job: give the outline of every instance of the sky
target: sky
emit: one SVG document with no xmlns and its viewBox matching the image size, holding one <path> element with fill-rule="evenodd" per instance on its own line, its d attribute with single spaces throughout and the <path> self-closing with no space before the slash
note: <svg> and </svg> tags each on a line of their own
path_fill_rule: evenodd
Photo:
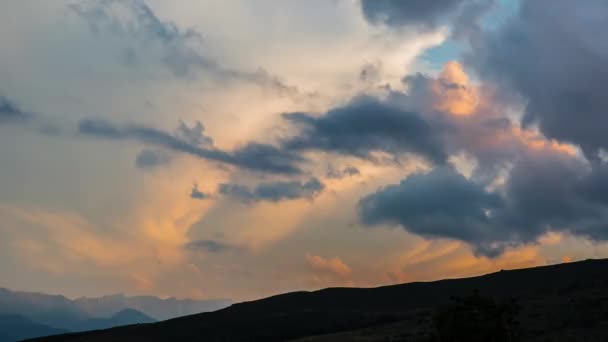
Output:
<svg viewBox="0 0 608 342">
<path fill-rule="evenodd" d="M 570 1 L 446 0 L 427 2 L 408 0 L 221 0 L 4 0 L 0 18 L 0 286 L 20 290 L 62 294 L 72 297 L 118 293 L 197 298 L 253 299 L 284 292 L 338 286 L 364 287 L 476 275 L 500 270 L 608 257 L 608 115 L 607 81 L 608 44 L 596 35 L 608 27 L 608 7 L 603 0 Z"/>
</svg>

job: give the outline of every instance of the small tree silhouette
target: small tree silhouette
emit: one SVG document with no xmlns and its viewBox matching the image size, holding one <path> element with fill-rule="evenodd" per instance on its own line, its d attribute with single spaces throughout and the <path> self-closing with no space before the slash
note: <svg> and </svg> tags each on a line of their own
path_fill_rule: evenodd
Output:
<svg viewBox="0 0 608 342">
<path fill-rule="evenodd" d="M 480 295 L 479 291 L 475 290 L 472 295 L 453 298 L 451 303 L 439 309 L 433 317 L 435 332 L 435 340 L 439 342 L 512 342 L 517 341 L 516 329 L 518 324 L 516 317 L 519 312 L 519 306 L 514 299 L 498 302 L 491 298 Z"/>
</svg>

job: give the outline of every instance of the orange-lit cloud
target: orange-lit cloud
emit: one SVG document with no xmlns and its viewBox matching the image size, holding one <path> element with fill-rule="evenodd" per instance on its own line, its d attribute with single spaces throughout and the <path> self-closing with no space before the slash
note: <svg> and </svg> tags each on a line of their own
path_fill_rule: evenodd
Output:
<svg viewBox="0 0 608 342">
<path fill-rule="evenodd" d="M 561 143 L 553 139 L 549 140 L 537 131 L 528 129 L 522 129 L 512 124 L 511 128 L 511 132 L 516 139 L 517 139 L 531 150 L 540 151 L 552 151 L 567 154 L 572 156 L 576 156 L 578 151 L 575 146 L 567 143 Z"/>
<path fill-rule="evenodd" d="M 313 270 L 325 273 L 329 273 L 341 277 L 348 277 L 352 272 L 351 268 L 347 265 L 339 258 L 336 257 L 332 258 L 325 258 L 320 256 L 308 254 L 306 258 L 307 263 Z"/>
<path fill-rule="evenodd" d="M 460 116 L 467 116 L 475 113 L 480 101 L 480 96 L 478 88 L 470 83 L 467 75 L 464 71 L 461 64 L 455 61 L 450 61 L 444 65 L 444 68 L 436 80 L 431 83 L 431 89 L 434 99 L 433 98 L 434 109 L 440 111 L 449 113 Z"/>
</svg>

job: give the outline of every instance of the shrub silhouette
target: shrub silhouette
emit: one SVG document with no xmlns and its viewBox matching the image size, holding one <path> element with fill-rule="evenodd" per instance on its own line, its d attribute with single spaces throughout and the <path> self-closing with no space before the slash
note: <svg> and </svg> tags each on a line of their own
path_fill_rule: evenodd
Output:
<svg viewBox="0 0 608 342">
<path fill-rule="evenodd" d="M 451 303 L 437 310 L 433 318 L 435 333 L 434 341 L 441 342 L 512 342 L 517 341 L 516 329 L 518 324 L 516 318 L 520 308 L 514 299 L 498 302 L 492 298 L 482 296 L 478 291 L 474 291 L 470 296 L 452 298 Z"/>
</svg>

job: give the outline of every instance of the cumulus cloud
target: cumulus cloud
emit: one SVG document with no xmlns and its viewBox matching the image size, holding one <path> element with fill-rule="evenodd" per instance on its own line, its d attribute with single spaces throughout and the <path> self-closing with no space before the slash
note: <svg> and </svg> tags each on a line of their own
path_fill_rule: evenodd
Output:
<svg viewBox="0 0 608 342">
<path fill-rule="evenodd" d="M 486 191 L 482 186 L 472 183 L 454 170 L 446 167 L 434 169 L 426 174 L 417 173 L 405 178 L 400 184 L 383 187 L 376 192 L 363 198 L 359 203 L 359 211 L 362 222 L 367 225 L 388 224 L 400 225 L 412 232 L 423 236 L 451 238 L 470 242 L 483 241 L 491 234 L 491 212 L 503 205 L 501 197 L 497 194 Z"/>
<path fill-rule="evenodd" d="M 325 186 L 318 178 L 312 178 L 305 182 L 293 181 L 287 181 L 267 182 L 256 185 L 253 189 L 245 185 L 224 183 L 219 185 L 219 191 L 221 194 L 237 198 L 245 202 L 266 201 L 277 202 L 285 200 L 291 200 L 305 198 L 309 199 L 314 197 L 324 190 Z"/>
<path fill-rule="evenodd" d="M 415 174 L 408 177 L 399 184 L 387 186 L 363 198 L 359 204 L 359 214 L 362 222 L 367 225 L 387 224 L 400 226 L 413 233 L 429 237 L 440 237 L 464 241 L 474 246 L 477 253 L 488 256 L 498 256 L 506 247 L 536 242 L 544 235 L 550 232 L 564 232 L 602 241 L 608 239 L 605 223 L 608 219 L 608 203 L 605 196 L 598 189 L 606 188 L 606 165 L 590 165 L 583 160 L 559 152 L 536 151 L 522 156 L 515 162 L 503 186 L 494 190 L 487 190 L 484 185 L 465 178 L 452 169 L 435 169 L 425 174 Z"/>
<path fill-rule="evenodd" d="M 481 45 L 468 56 L 469 63 L 476 68 L 485 79 L 501 85 L 505 91 L 520 95 L 527 105 L 523 122 L 525 126 L 537 125 L 547 137 L 580 145 L 589 158 L 594 158 L 598 150 L 608 146 L 608 139 L 604 129 L 608 123 L 607 119 L 608 101 L 604 90 L 608 75 L 605 71 L 608 60 L 608 45 L 597 39 L 597 32 L 604 32 L 608 27 L 608 8 L 603 0 L 592 0 L 581 3 L 564 0 L 547 3 L 540 1 L 522 1 L 518 13 L 499 29 L 485 34 Z"/>
<path fill-rule="evenodd" d="M 79 122 L 78 132 L 83 135 L 112 140 L 133 140 L 145 144 L 162 147 L 167 149 L 192 155 L 201 158 L 228 164 L 254 171 L 283 174 L 297 174 L 301 172 L 297 164 L 304 161 L 304 158 L 296 154 L 283 150 L 271 145 L 255 143 L 249 143 L 231 152 L 227 152 L 213 147 L 204 145 L 212 141 L 211 138 L 204 136 L 202 126 L 195 125 L 194 132 L 196 140 L 192 141 L 193 131 L 188 131 L 190 136 L 180 137 L 184 132 L 176 135 L 156 128 L 135 124 L 118 125 L 108 120 L 102 119 L 84 119 Z M 187 127 L 180 123 L 181 129 L 178 129 L 178 133 Z M 195 142 L 203 143 L 201 146 Z"/>
<path fill-rule="evenodd" d="M 433 126 L 433 130 L 439 128 L 447 155 L 456 155 L 464 152 L 473 157 L 479 166 L 475 170 L 476 177 L 493 178 L 497 173 L 514 159 L 530 150 L 551 152 L 556 151 L 572 155 L 577 155 L 577 148 L 573 145 L 549 139 L 532 127 L 522 128 L 517 120 L 506 115 L 510 110 L 510 104 L 504 101 L 493 86 L 484 83 L 478 84 L 471 82 L 462 65 L 451 60 L 437 76 L 431 76 L 418 73 L 404 77 L 403 81 L 407 88 L 406 92 L 392 91 L 387 99 L 405 110 L 420 112 Z"/>
<path fill-rule="evenodd" d="M 321 256 L 308 254 L 306 257 L 306 261 L 309 267 L 311 267 L 314 271 L 324 273 L 343 278 L 351 275 L 352 269 L 339 258 L 338 257 L 330 258 L 326 258 Z"/>
<path fill-rule="evenodd" d="M 282 116 L 300 129 L 298 134 L 283 141 L 283 146 L 290 150 L 306 150 L 328 152 L 354 156 L 362 158 L 373 159 L 373 152 L 384 152 L 396 156 L 406 153 L 412 153 L 420 155 L 434 162 L 442 163 L 446 157 L 439 132 L 435 131 L 425 119 L 415 112 L 409 112 L 377 98 L 365 96 L 356 98 L 346 105 L 332 109 L 319 116 L 301 112 L 287 113 Z"/>
</svg>

